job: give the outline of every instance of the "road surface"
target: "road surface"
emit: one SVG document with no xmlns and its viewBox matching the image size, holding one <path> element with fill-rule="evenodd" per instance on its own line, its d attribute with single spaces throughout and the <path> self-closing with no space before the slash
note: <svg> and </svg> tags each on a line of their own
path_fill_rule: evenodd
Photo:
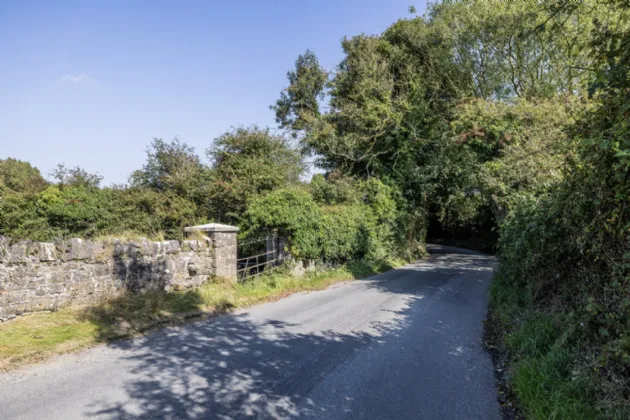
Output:
<svg viewBox="0 0 630 420">
<path fill-rule="evenodd" d="M 495 262 L 491 257 L 451 248 L 434 247 L 432 257 L 368 279 L 343 283 L 323 291 L 297 294 L 282 300 L 217 318 L 159 331 L 148 336 L 97 347 L 78 354 L 62 356 L 42 365 L 0 375 L 0 419 L 172 419 L 297 418 L 342 419 L 501 419 L 491 358 L 482 347 L 483 320 L 487 309 L 487 291 Z"/>
</svg>

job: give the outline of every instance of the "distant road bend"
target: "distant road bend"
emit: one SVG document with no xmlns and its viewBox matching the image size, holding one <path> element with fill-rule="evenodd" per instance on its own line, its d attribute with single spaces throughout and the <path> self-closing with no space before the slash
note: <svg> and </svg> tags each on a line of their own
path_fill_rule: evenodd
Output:
<svg viewBox="0 0 630 420">
<path fill-rule="evenodd" d="M 368 279 L 343 283 L 323 291 L 297 294 L 285 299 L 214 319 L 162 330 L 138 339 L 123 341 L 58 358 L 51 362 L 11 373 L 0 374 L 0 419 L 58 420 L 81 419 L 162 419 L 313 418 L 322 419 L 501 419 L 492 363 L 482 344 L 483 319 L 487 309 L 487 291 L 495 262 L 492 257 L 458 249 L 433 246 L 431 257 Z"/>
</svg>

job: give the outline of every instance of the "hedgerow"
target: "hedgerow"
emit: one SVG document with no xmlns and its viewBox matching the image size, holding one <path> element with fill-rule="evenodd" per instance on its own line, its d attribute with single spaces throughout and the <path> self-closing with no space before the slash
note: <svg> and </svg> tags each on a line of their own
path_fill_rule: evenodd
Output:
<svg viewBox="0 0 630 420">
<path fill-rule="evenodd" d="M 625 419 L 630 417 L 630 230 L 630 127 L 628 115 L 628 93 L 630 89 L 630 29 L 617 31 L 603 25 L 594 35 L 597 77 L 593 86 L 597 107 L 584 110 L 577 124 L 567 132 L 578 144 L 577 154 L 566 158 L 564 180 L 543 197 L 520 203 L 516 211 L 503 222 L 500 235 L 501 265 L 492 290 L 493 303 L 508 332 L 508 341 L 534 342 L 547 333 L 540 320 L 551 320 L 556 333 L 548 337 L 535 353 L 523 352 L 518 344 L 512 351 L 515 362 L 514 383 L 528 413 L 534 418 L 586 418 Z M 576 411 L 566 405 L 575 400 L 583 409 Z M 630 4 L 620 5 L 626 11 Z M 558 415 L 558 406 L 564 410 Z"/>
<path fill-rule="evenodd" d="M 394 190 L 376 179 L 372 179 L 365 181 L 353 181 L 355 194 L 347 201 L 335 199 L 335 204 L 331 204 L 321 193 L 319 197 L 323 202 L 318 203 L 307 187 L 292 187 L 275 191 L 249 203 L 247 213 L 248 235 L 256 235 L 265 232 L 275 231 L 279 235 L 288 238 L 291 254 L 297 259 L 312 259 L 335 263 L 364 258 L 373 260 L 395 256 L 397 251 L 396 236 L 396 228 L 399 215 L 394 197 Z M 325 182 L 320 180 L 316 186 L 316 192 L 321 192 Z M 332 182 L 324 187 L 333 190 L 337 187 Z M 336 197 L 344 195 L 331 193 Z"/>
</svg>

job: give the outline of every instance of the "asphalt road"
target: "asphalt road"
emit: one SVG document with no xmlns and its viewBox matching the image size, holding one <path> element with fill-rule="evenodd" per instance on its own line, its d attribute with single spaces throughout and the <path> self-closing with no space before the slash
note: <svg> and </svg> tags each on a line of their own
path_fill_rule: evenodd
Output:
<svg viewBox="0 0 630 420">
<path fill-rule="evenodd" d="M 285 299 L 214 319 L 163 330 L 142 338 L 101 346 L 78 354 L 62 356 L 46 364 L 0 375 L 0 419 L 155 419 L 310 418 L 333 419 L 501 419 L 491 359 L 482 346 L 483 319 L 487 308 L 487 290 L 495 262 L 493 258 L 456 249 L 435 247 L 430 258 L 368 279 L 340 284 L 323 291 L 297 294 Z"/>
</svg>

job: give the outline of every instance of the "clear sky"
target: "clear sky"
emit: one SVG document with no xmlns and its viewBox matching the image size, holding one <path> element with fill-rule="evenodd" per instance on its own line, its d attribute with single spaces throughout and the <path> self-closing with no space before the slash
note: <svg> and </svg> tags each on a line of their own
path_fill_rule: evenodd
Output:
<svg viewBox="0 0 630 420">
<path fill-rule="evenodd" d="M 273 112 L 268 109 L 286 83 L 286 72 L 292 67 L 297 56 L 308 48 L 316 53 L 324 67 L 332 70 L 342 57 L 340 38 L 362 33 L 378 34 L 398 19 L 408 16 L 408 7 L 413 4 L 422 14 L 425 0 L 385 0 L 181 1 L 0 0 L 0 158 L 12 157 L 32 162 L 45 175 L 59 162 L 104 175 L 105 184 L 125 182 L 131 171 L 141 167 L 145 159 L 145 149 L 154 137 L 169 140 L 177 135 L 203 156 L 213 139 L 233 126 L 255 124 L 274 127 Z"/>
</svg>

